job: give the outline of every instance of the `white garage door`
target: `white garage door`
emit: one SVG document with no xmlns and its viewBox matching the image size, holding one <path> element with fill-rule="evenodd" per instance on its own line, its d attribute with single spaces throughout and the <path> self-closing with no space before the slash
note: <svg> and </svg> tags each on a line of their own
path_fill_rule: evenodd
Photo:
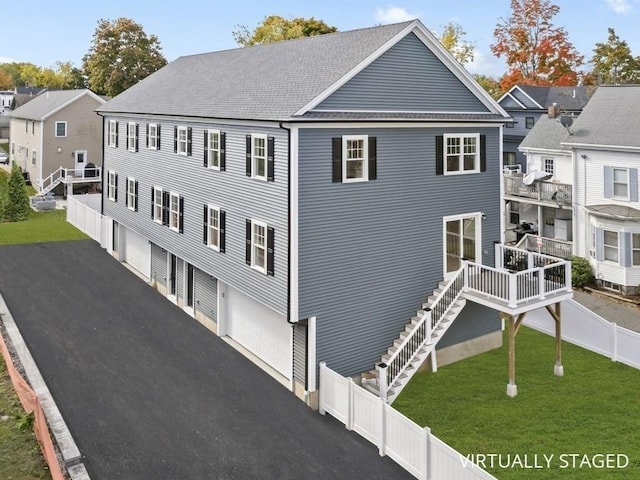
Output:
<svg viewBox="0 0 640 480">
<path fill-rule="evenodd" d="M 122 249 L 124 256 L 123 260 L 140 272 L 146 277 L 149 278 L 150 268 L 151 249 L 148 240 L 136 233 L 123 227 Z"/>
<path fill-rule="evenodd" d="M 228 335 L 287 378 L 290 378 L 291 362 L 291 349 L 290 342 L 291 328 L 285 317 L 278 314 L 236 290 L 228 286 L 226 295 L 227 311 L 227 331 Z"/>
</svg>

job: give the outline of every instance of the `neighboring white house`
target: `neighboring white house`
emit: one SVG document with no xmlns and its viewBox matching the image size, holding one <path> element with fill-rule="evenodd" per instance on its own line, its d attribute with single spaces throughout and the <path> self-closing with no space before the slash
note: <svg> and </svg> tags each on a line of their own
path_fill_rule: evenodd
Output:
<svg viewBox="0 0 640 480">
<path fill-rule="evenodd" d="M 546 253 L 567 257 L 572 254 L 590 259 L 595 275 L 601 287 L 628 294 L 639 293 L 640 275 L 640 204 L 639 200 L 640 134 L 640 86 L 601 86 L 596 92 L 580 116 L 568 122 L 550 107 L 549 115 L 542 117 L 522 143 L 520 149 L 526 156 L 527 171 L 520 174 L 504 171 L 505 190 L 504 198 L 507 234 L 506 240 L 522 241 L 521 246 L 531 249 L 539 249 Z M 538 181 L 529 186 L 525 185 L 524 178 L 533 171 L 542 171 L 552 175 L 549 179 Z M 529 236 L 521 227 L 523 223 L 536 225 Z"/>
</svg>

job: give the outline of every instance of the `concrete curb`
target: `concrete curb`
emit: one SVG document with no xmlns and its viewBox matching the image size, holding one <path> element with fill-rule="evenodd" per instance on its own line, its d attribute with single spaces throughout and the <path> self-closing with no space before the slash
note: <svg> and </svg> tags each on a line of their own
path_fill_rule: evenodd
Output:
<svg viewBox="0 0 640 480">
<path fill-rule="evenodd" d="M 64 464 L 72 480 L 91 480 L 82 462 L 82 458 L 79 450 L 33 358 L 1 294 L 0 296 L 0 313 L 5 329 L 13 347 L 21 363 L 28 381 L 35 392 L 42 405 L 48 423 L 62 456 Z"/>
</svg>

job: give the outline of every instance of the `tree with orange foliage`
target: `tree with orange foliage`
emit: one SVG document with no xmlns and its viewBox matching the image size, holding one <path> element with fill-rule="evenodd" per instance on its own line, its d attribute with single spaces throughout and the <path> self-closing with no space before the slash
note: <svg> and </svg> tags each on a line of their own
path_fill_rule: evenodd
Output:
<svg viewBox="0 0 640 480">
<path fill-rule="evenodd" d="M 546 0 L 511 0 L 512 17 L 502 20 L 497 24 L 494 34 L 496 42 L 490 46 L 493 54 L 499 58 L 504 57 L 508 66 L 508 72 L 501 78 L 500 85 L 505 92 L 515 84 L 568 86 L 578 84 L 578 68 L 583 62 L 583 58 L 568 39 L 566 29 L 552 25 L 552 19 L 559 11 L 559 7 Z"/>
</svg>

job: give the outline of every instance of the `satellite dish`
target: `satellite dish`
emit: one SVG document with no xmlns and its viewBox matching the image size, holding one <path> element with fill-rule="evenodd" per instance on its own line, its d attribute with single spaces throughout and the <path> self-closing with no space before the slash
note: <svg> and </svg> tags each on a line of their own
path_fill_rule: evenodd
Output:
<svg viewBox="0 0 640 480">
<path fill-rule="evenodd" d="M 573 118 L 569 116 L 563 115 L 561 115 L 559 120 L 562 126 L 566 128 L 568 128 L 572 125 L 573 121 Z"/>
</svg>

